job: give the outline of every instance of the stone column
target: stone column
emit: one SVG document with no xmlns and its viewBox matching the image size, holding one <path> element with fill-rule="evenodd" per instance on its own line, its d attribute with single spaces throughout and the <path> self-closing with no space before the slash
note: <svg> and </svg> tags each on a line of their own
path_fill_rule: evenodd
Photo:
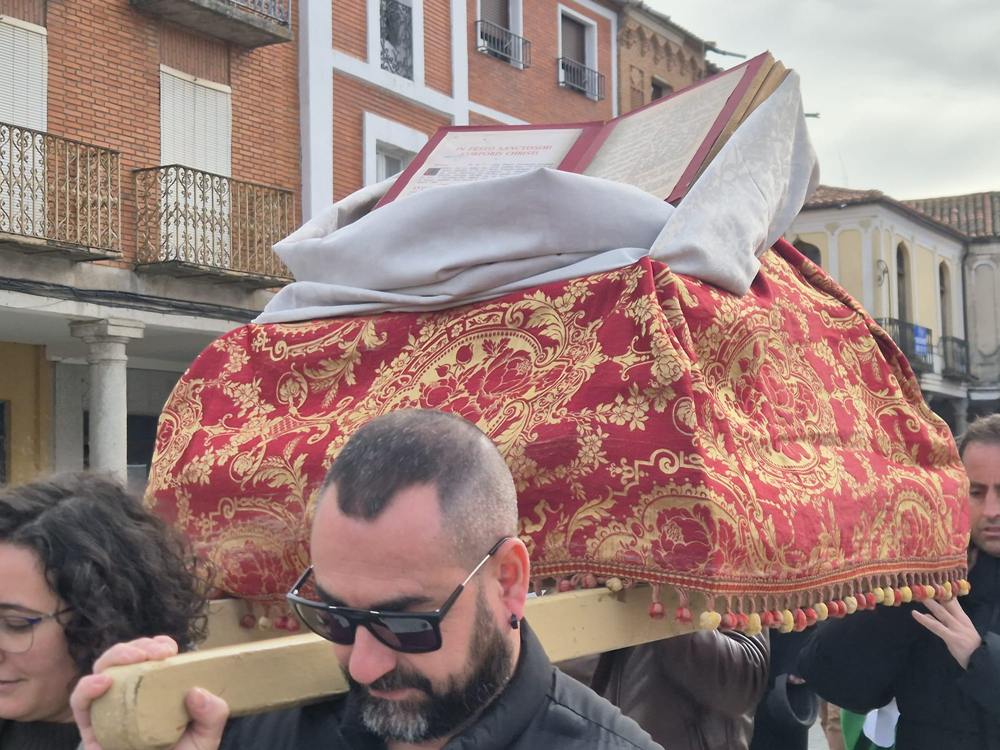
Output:
<svg viewBox="0 0 1000 750">
<path fill-rule="evenodd" d="M 54 366 L 53 439 L 53 451 L 54 467 L 57 472 L 79 471 L 83 468 L 84 455 L 83 448 L 83 405 L 85 400 L 87 384 L 87 370 L 84 366 L 57 361 Z"/>
<path fill-rule="evenodd" d="M 969 398 L 956 399 L 956 430 L 955 437 L 957 438 L 963 434 L 968 429 L 969 419 L 968 421 L 969 403 Z"/>
<path fill-rule="evenodd" d="M 70 324 L 72 335 L 88 343 L 89 381 L 89 424 L 90 468 L 97 471 L 109 472 L 124 481 L 126 477 L 126 448 L 127 408 L 126 385 L 126 346 L 129 340 L 142 338 L 144 325 L 136 321 L 109 318 L 95 321 L 79 321 Z"/>
</svg>

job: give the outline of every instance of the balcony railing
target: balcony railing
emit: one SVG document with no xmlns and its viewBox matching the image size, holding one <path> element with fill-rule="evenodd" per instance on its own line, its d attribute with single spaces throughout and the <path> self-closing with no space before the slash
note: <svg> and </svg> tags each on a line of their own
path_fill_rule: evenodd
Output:
<svg viewBox="0 0 1000 750">
<path fill-rule="evenodd" d="M 963 339 L 950 336 L 945 336 L 940 338 L 939 344 L 944 361 L 942 375 L 956 379 L 966 379 L 969 373 L 968 360 L 968 351 L 967 342 Z"/>
<path fill-rule="evenodd" d="M 289 41 L 293 38 L 291 26 L 291 0 L 130 0 L 131 4 L 138 9 L 194 30 L 250 48 Z"/>
<path fill-rule="evenodd" d="M 392 73 L 413 80 L 413 37 L 412 6 L 397 0 L 380 0 L 381 67 Z"/>
<path fill-rule="evenodd" d="M 557 61 L 559 74 L 558 85 L 578 91 L 592 99 L 599 101 L 605 99 L 605 78 L 603 74 L 580 63 L 570 58 L 560 57 Z"/>
<path fill-rule="evenodd" d="M 43 245 L 74 257 L 91 258 L 117 257 L 121 252 L 120 181 L 120 156 L 118 152 L 34 130 L 0 123 L 0 234 L 6 235 L 3 239 L 20 247 Z"/>
<path fill-rule="evenodd" d="M 245 182 L 176 165 L 136 170 L 137 230 L 137 262 L 140 269 L 169 271 L 179 274 L 208 273 L 237 278 L 249 285 L 261 287 L 281 285 L 291 277 L 272 249 L 274 243 L 291 233 L 296 226 L 292 191 Z"/>
<path fill-rule="evenodd" d="M 932 341 L 932 332 L 928 329 L 903 320 L 887 318 L 877 321 L 898 345 L 908 360 L 915 373 L 933 372 L 934 364 Z"/>
<path fill-rule="evenodd" d="M 291 20 L 291 0 L 229 0 L 235 5 L 240 6 L 256 13 L 270 20 L 275 21 L 284 26 L 290 26 Z"/>
<path fill-rule="evenodd" d="M 531 59 L 531 44 L 528 40 L 493 22 L 480 20 L 476 22 L 477 50 L 504 60 L 523 68 L 530 67 Z"/>
</svg>

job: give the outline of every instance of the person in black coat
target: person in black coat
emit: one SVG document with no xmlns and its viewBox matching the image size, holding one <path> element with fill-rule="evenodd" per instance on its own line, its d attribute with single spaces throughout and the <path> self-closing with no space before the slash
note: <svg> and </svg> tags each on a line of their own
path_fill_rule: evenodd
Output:
<svg viewBox="0 0 1000 750">
<path fill-rule="evenodd" d="M 818 715 L 818 700 L 816 694 L 795 672 L 799 651 L 812 636 L 813 631 L 781 633 L 776 630 L 770 632 L 771 654 L 768 689 L 756 709 L 750 750 L 807 750 L 809 730 Z"/>
<path fill-rule="evenodd" d="M 975 421 L 958 445 L 970 480 L 970 595 L 940 603 L 932 600 L 895 607 L 881 607 L 824 623 L 800 655 L 799 672 L 821 697 L 860 714 L 886 704 L 895 696 L 900 713 L 896 737 L 896 750 L 1000 750 L 1000 414 Z"/>
</svg>

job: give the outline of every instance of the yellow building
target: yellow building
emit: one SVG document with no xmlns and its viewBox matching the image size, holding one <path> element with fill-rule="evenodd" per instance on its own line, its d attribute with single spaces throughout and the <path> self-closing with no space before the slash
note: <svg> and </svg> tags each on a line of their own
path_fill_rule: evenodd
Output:
<svg viewBox="0 0 1000 750">
<path fill-rule="evenodd" d="M 931 210 L 949 199 L 939 198 L 922 201 L 898 201 L 877 190 L 864 191 L 820 186 L 804 207 L 786 236 L 805 254 L 818 263 L 871 313 L 898 343 L 917 374 L 927 402 L 957 432 L 964 430 L 968 417 L 997 410 L 1000 393 L 996 374 L 981 372 L 986 360 L 979 352 L 996 353 L 998 264 L 989 265 L 990 274 L 978 272 L 976 283 L 982 288 L 977 304 L 966 300 L 966 278 L 971 260 L 983 244 L 969 234 L 969 228 L 953 220 L 956 212 Z M 986 332 L 976 342 L 970 361 L 966 321 L 970 328 Z"/>
</svg>

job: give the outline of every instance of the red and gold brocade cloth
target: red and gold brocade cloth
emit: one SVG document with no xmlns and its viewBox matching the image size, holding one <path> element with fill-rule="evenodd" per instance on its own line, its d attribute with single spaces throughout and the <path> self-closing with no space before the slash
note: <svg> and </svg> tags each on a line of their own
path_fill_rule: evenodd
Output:
<svg viewBox="0 0 1000 750">
<path fill-rule="evenodd" d="M 519 492 L 522 537 L 530 548 L 534 576 L 560 578 L 586 572 L 714 595 L 719 610 L 785 608 L 862 593 L 877 587 L 955 582 L 965 573 L 967 532 L 965 475 L 947 426 L 924 403 L 913 373 L 895 344 L 845 292 L 783 240 L 762 258 L 762 269 L 746 297 L 736 297 L 647 259 L 628 267 L 450 310 L 244 326 L 221 337 L 203 352 L 176 386 L 161 418 L 147 500 L 198 544 L 219 571 L 218 587 L 226 594 L 251 600 L 279 600 L 308 562 L 309 510 L 325 471 L 349 435 L 371 418 L 396 409 L 425 406 L 457 413 L 483 427 L 505 454 Z"/>
</svg>

